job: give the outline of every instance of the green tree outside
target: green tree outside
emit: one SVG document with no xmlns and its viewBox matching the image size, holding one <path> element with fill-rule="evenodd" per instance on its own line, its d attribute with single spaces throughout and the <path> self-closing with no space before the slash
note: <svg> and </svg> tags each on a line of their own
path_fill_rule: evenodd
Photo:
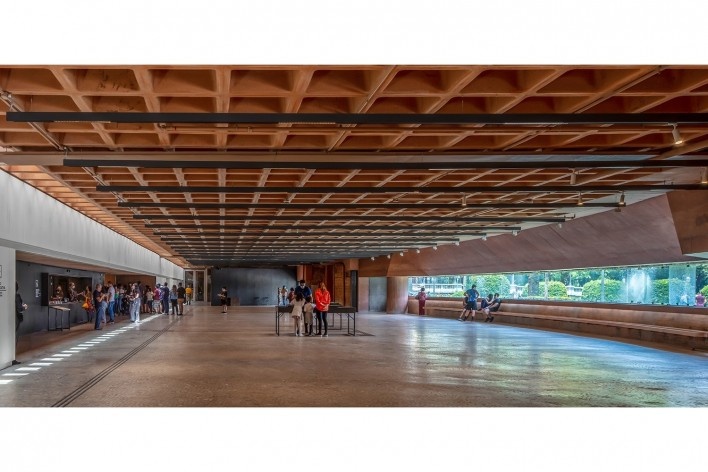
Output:
<svg viewBox="0 0 708 472">
<path fill-rule="evenodd" d="M 605 278 L 604 291 L 605 293 L 604 302 L 609 303 L 618 303 L 622 302 L 622 291 L 623 285 L 621 281 L 609 279 Z M 583 285 L 582 301 L 595 302 L 602 302 L 602 284 L 601 280 L 593 280 Z"/>
</svg>

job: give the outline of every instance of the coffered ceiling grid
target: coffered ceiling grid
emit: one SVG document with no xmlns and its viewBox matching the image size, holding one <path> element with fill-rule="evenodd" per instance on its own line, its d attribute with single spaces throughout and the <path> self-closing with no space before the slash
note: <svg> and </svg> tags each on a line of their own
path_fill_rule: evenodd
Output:
<svg viewBox="0 0 708 472">
<path fill-rule="evenodd" d="M 303 245 L 314 239 L 333 242 L 351 236 L 374 238 L 409 237 L 411 228 L 431 227 L 431 222 L 405 220 L 412 217 L 457 218 L 458 222 L 436 222 L 438 230 L 457 227 L 462 240 L 479 236 L 461 234 L 475 227 L 499 230 L 533 226 L 538 223 L 467 223 L 472 217 L 531 218 L 558 216 L 577 217 L 608 208 L 578 207 L 578 202 L 619 202 L 625 184 L 694 184 L 700 181 L 701 168 L 562 168 L 474 169 L 454 168 L 459 155 L 478 154 L 481 160 L 497 159 L 500 152 L 523 160 L 552 155 L 632 157 L 661 161 L 691 154 L 696 160 L 708 145 L 708 130 L 704 123 L 679 126 L 684 145 L 675 147 L 671 124 L 521 125 L 464 124 L 333 125 L 329 123 L 240 124 L 73 122 L 27 123 L 7 121 L 6 111 L 173 113 L 388 113 L 427 114 L 708 113 L 708 66 L 648 65 L 577 66 L 569 65 L 519 66 L 292 65 L 264 66 L 38 65 L 34 66 L 0 66 L 0 157 L 1 167 L 90 217 L 179 264 L 187 265 L 187 258 L 162 238 L 167 235 L 222 235 L 223 239 L 236 237 L 255 256 L 259 246 L 292 247 L 290 229 L 296 231 Z M 174 168 L 143 168 L 140 161 L 117 167 L 64 166 L 61 154 L 71 157 L 100 154 L 111 160 L 131 152 L 145 153 L 152 159 L 178 160 L 176 156 L 203 151 L 218 157 L 251 152 L 269 162 L 285 155 L 338 157 L 349 151 L 374 156 L 395 153 L 390 169 L 346 168 L 199 168 L 198 158 L 192 167 L 176 162 Z M 451 161 L 450 169 L 397 169 L 395 159 L 427 155 Z M 296 189 L 363 187 L 407 187 L 405 192 L 302 193 Z M 192 191 L 192 187 L 287 187 L 290 192 L 210 193 Z M 312 208 L 197 208 L 197 204 L 261 203 L 280 204 L 312 204 Z M 473 208 L 474 203 L 556 203 L 559 208 Z M 324 208 L 322 204 L 399 203 L 406 208 Z M 195 204 L 193 208 L 134 208 L 118 205 L 122 202 Z M 466 191 L 466 187 L 527 186 L 535 191 L 486 192 Z M 576 191 L 572 188 L 590 184 L 616 186 L 618 191 Z M 98 192 L 97 185 L 136 186 L 129 192 Z M 140 191 L 141 186 L 185 188 L 184 192 Z M 459 193 L 418 191 L 432 186 L 461 189 Z M 625 195 L 629 202 L 655 195 L 656 191 Z M 565 191 L 538 191 L 550 185 L 572 187 Z M 448 208 L 428 208 L 421 204 L 460 205 Z M 350 221 L 328 221 L 327 217 L 351 217 Z M 304 219 L 284 222 L 278 218 L 299 216 Z M 420 229 L 420 244 L 431 244 Z M 400 218 L 392 223 L 375 217 Z M 54 151 L 56 158 L 38 155 Z M 321 217 L 323 221 L 309 221 L 306 217 Z M 154 226 L 169 222 L 173 228 Z"/>
</svg>

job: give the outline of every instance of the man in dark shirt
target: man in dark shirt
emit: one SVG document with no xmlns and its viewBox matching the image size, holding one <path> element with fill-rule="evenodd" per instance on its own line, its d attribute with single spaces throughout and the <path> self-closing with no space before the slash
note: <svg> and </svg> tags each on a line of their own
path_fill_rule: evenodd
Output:
<svg viewBox="0 0 708 472">
<path fill-rule="evenodd" d="M 498 311 L 502 302 L 499 296 L 499 293 L 495 293 L 492 301 L 489 307 L 489 315 L 485 321 L 493 322 L 494 318 L 494 313 Z"/>
<path fill-rule="evenodd" d="M 295 288 L 295 293 L 296 297 L 299 293 L 301 295 L 302 299 L 306 299 L 308 297 L 312 297 L 312 291 L 310 287 L 306 286 L 304 278 L 299 281 L 299 285 Z"/>
<path fill-rule="evenodd" d="M 163 313 L 168 315 L 170 310 L 169 305 L 169 289 L 167 281 L 166 280 L 161 289 L 162 293 L 162 299 Z"/>
<path fill-rule="evenodd" d="M 186 295 L 186 293 L 185 289 L 182 285 L 181 281 L 180 283 L 178 283 L 177 293 L 178 303 L 178 315 L 183 315 L 183 308 Z"/>
</svg>

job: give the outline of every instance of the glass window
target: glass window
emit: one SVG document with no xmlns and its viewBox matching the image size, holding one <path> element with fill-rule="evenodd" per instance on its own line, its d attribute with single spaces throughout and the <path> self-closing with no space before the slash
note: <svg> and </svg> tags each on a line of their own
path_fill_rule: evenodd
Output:
<svg viewBox="0 0 708 472">
<path fill-rule="evenodd" d="M 684 263 L 625 267 L 583 268 L 566 270 L 533 272 L 413 277 L 409 277 L 409 294 L 414 295 L 424 286 L 430 297 L 460 297 L 474 284 L 482 297 L 490 293 L 499 293 L 502 298 L 515 299 L 616 303 L 676 305 L 694 306 L 708 295 L 708 264 Z"/>
</svg>

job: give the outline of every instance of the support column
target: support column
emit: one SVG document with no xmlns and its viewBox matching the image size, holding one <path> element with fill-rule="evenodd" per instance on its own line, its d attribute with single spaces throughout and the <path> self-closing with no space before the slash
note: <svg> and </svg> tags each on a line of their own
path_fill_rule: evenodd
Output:
<svg viewBox="0 0 708 472">
<path fill-rule="evenodd" d="M 408 277 L 387 277 L 387 293 L 386 314 L 403 314 L 407 312 L 408 292 Z"/>
<path fill-rule="evenodd" d="M 0 246 L 0 369 L 4 368 L 10 365 L 15 358 L 15 311 L 16 251 L 12 249 Z"/>
</svg>

